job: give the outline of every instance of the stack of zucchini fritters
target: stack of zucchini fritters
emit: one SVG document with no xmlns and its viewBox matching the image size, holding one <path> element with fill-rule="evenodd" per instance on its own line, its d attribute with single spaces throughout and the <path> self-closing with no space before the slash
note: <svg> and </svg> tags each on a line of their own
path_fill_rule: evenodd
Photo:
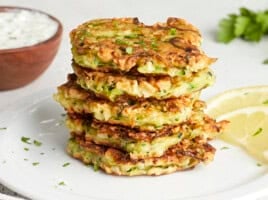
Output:
<svg viewBox="0 0 268 200">
<path fill-rule="evenodd" d="M 215 149 L 207 142 L 222 131 L 226 123 L 225 121 L 217 122 L 204 113 L 205 102 L 199 100 L 200 91 L 214 82 L 214 77 L 208 66 L 216 60 L 206 56 L 200 48 L 201 38 L 199 31 L 182 19 L 174 18 L 168 18 L 166 23 L 160 23 L 150 26 L 145 25 L 136 18 L 116 18 L 91 20 L 77 27 L 70 34 L 72 47 L 73 61 L 72 66 L 75 74 L 68 74 L 68 82 L 58 87 L 58 92 L 54 98 L 67 110 L 66 124 L 70 131 L 71 135 L 67 148 L 69 154 L 87 164 L 93 164 L 95 168 L 102 168 L 106 173 L 131 176 L 136 175 L 159 175 L 192 168 L 201 162 L 208 162 L 213 160 Z"/>
</svg>

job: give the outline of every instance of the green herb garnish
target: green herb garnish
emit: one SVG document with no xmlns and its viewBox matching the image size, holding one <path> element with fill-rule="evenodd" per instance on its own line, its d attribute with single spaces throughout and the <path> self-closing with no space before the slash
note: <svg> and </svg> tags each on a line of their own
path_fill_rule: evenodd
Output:
<svg viewBox="0 0 268 200">
<path fill-rule="evenodd" d="M 158 46 L 156 42 L 157 41 L 152 41 L 151 44 L 152 49 L 154 50 L 158 50 Z"/>
<path fill-rule="evenodd" d="M 66 167 L 71 164 L 68 162 L 66 163 L 65 162 L 62 166 L 62 167 Z"/>
<path fill-rule="evenodd" d="M 21 141 L 28 144 L 31 144 L 30 140 L 29 142 L 30 138 L 26 137 L 22 136 L 24 137 L 21 137 Z"/>
<path fill-rule="evenodd" d="M 268 104 L 268 99 L 264 101 L 263 104 Z"/>
<path fill-rule="evenodd" d="M 98 165 L 94 165 L 93 168 L 96 173 L 99 169 L 99 166 Z"/>
<path fill-rule="evenodd" d="M 263 62 L 263 64 L 268 64 L 268 59 L 265 59 Z"/>
<path fill-rule="evenodd" d="M 255 164 L 259 167 L 261 167 L 263 165 L 259 163 Z"/>
<path fill-rule="evenodd" d="M 0 127 L 0 130 L 7 130 L 7 127 Z"/>
<path fill-rule="evenodd" d="M 263 130 L 264 129 L 260 128 L 253 134 L 252 135 L 252 136 L 256 136 L 260 134 Z"/>
<path fill-rule="evenodd" d="M 129 43 L 125 40 L 121 39 L 116 39 L 115 42 L 116 44 L 121 45 L 126 45 Z"/>
<path fill-rule="evenodd" d="M 220 150 L 225 150 L 230 148 L 225 146 L 223 147 L 221 147 Z"/>
<path fill-rule="evenodd" d="M 26 158 L 24 158 L 24 161 L 28 161 L 28 159 Z"/>
<path fill-rule="evenodd" d="M 171 28 L 169 31 L 169 34 L 172 35 L 176 35 L 177 31 L 175 28 Z"/>
<path fill-rule="evenodd" d="M 29 151 L 29 148 L 24 148 L 25 151 Z"/>
<path fill-rule="evenodd" d="M 64 181 L 62 181 L 58 183 L 58 185 L 63 186 L 65 186 L 66 185 Z"/>
<path fill-rule="evenodd" d="M 33 142 L 35 146 L 39 146 L 38 147 L 42 145 L 43 144 L 39 141 L 35 140 Z"/>
<path fill-rule="evenodd" d="M 35 166 L 39 165 L 41 163 L 37 162 L 33 162 L 32 165 Z"/>
<path fill-rule="evenodd" d="M 132 54 L 133 52 L 133 48 L 131 47 L 127 47 L 125 50 L 127 54 Z"/>
<path fill-rule="evenodd" d="M 219 29 L 217 37 L 219 42 L 227 43 L 231 42 L 235 38 L 239 37 L 247 41 L 256 42 L 260 41 L 263 36 L 268 34 L 268 10 L 260 11 L 255 12 L 246 8 L 240 8 L 240 13 L 238 14 L 231 14 L 226 18 L 222 19 L 219 24 Z"/>
</svg>

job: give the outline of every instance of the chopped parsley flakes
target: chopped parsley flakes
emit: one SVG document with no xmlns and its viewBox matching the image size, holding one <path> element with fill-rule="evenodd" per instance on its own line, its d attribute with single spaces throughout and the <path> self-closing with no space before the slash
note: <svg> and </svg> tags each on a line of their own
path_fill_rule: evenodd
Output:
<svg viewBox="0 0 268 200">
<path fill-rule="evenodd" d="M 35 166 L 39 165 L 41 163 L 37 162 L 33 162 L 32 165 Z"/>
<path fill-rule="evenodd" d="M 264 129 L 260 128 L 253 134 L 252 135 L 252 136 L 256 136 L 260 134 L 263 130 Z"/>
<path fill-rule="evenodd" d="M 70 163 L 68 161 L 66 164 L 65 162 L 62 166 L 62 167 L 66 167 L 70 165 Z"/>
<path fill-rule="evenodd" d="M 35 146 L 41 146 L 43 144 L 39 141 L 35 140 L 33 142 Z"/>
<path fill-rule="evenodd" d="M 21 139 L 21 141 L 27 144 L 34 144 L 34 145 L 39 147 L 40 146 L 43 144 L 39 141 L 35 140 L 31 141 L 32 140 L 28 137 L 26 137 L 22 136 Z"/>
<path fill-rule="evenodd" d="M 263 64 L 268 64 L 268 59 L 265 59 L 263 62 Z"/>
<path fill-rule="evenodd" d="M 176 35 L 177 30 L 175 28 L 171 28 L 169 31 L 169 34 L 172 35 Z"/>
<path fill-rule="evenodd" d="M 62 181 L 58 183 L 58 185 L 63 186 L 65 186 L 66 185 L 64 181 Z"/>
<path fill-rule="evenodd" d="M 225 150 L 230 148 L 225 146 L 223 147 L 221 147 L 220 150 Z"/>
<path fill-rule="evenodd" d="M 263 104 L 268 104 L 268 99 L 264 101 Z M 267 62 L 267 64 L 268 64 L 268 63 Z"/>
<path fill-rule="evenodd" d="M 24 148 L 25 151 L 29 151 L 29 148 Z"/>
<path fill-rule="evenodd" d="M 21 141 L 28 144 L 31 144 L 30 139 L 31 138 L 26 137 L 22 136 L 24 137 L 21 137 Z"/>
<path fill-rule="evenodd" d="M 5 127 L 0 127 L 0 130 L 7 130 L 7 128 Z"/>
</svg>

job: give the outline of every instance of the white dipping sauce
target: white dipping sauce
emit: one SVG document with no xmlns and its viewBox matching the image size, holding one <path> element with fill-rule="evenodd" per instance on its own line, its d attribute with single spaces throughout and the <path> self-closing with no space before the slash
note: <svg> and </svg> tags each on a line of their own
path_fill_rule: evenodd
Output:
<svg viewBox="0 0 268 200">
<path fill-rule="evenodd" d="M 56 32 L 58 27 L 58 23 L 46 15 L 38 12 L 25 10 L 21 10 L 12 10 L 5 12 L 0 12 L 0 49 L 9 49 L 22 47 L 29 46 L 39 43 L 48 39 L 53 36 Z"/>
</svg>

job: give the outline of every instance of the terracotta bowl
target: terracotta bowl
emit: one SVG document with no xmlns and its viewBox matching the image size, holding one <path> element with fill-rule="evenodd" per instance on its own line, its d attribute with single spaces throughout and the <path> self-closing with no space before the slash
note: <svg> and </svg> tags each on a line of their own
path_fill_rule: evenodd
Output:
<svg viewBox="0 0 268 200">
<path fill-rule="evenodd" d="M 37 78 L 46 70 L 53 60 L 58 50 L 62 35 L 62 25 L 60 21 L 54 17 L 48 14 L 41 11 L 36 10 L 27 8 L 15 7 L 6 7 L 0 6 L 0 12 L 7 12 L 14 9 L 16 10 L 21 9 L 30 11 L 39 12 L 48 16 L 52 19 L 58 23 L 58 29 L 56 33 L 49 39 L 31 46 L 9 49 L 0 49 L 0 90 L 6 90 L 21 87 L 31 82 Z"/>
</svg>

